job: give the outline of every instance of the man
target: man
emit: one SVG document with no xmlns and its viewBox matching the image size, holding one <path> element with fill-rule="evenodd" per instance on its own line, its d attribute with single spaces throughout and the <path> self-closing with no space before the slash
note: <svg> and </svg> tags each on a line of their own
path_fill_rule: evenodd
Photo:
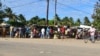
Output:
<svg viewBox="0 0 100 56">
<path fill-rule="evenodd" d="M 46 32 L 46 36 L 49 40 L 50 36 L 50 29 L 51 28 L 47 27 Z"/>
<path fill-rule="evenodd" d="M 10 26 L 10 37 L 13 37 L 14 31 L 13 29 L 15 28 L 12 26 Z"/>
<path fill-rule="evenodd" d="M 92 43 L 95 43 L 95 33 L 96 29 L 92 26 L 89 30 L 90 36 Z"/>
<path fill-rule="evenodd" d="M 74 38 L 79 39 L 81 38 L 81 33 L 82 29 L 78 28 L 77 31 L 76 37 Z"/>
<path fill-rule="evenodd" d="M 60 30 L 61 32 L 61 39 L 64 39 L 65 33 L 65 29 L 63 25 Z"/>
<path fill-rule="evenodd" d="M 45 33 L 45 29 L 43 27 L 41 30 L 41 38 L 44 38 Z"/>
</svg>

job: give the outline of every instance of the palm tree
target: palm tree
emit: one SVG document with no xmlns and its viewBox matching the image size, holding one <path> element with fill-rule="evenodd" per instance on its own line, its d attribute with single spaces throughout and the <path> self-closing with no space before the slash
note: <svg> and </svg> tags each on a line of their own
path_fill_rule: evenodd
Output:
<svg viewBox="0 0 100 56">
<path fill-rule="evenodd" d="M 56 14 L 54 18 L 55 18 L 54 21 L 54 25 L 58 25 L 59 24 L 61 20 L 58 14 Z"/>
<path fill-rule="evenodd" d="M 25 25 L 26 25 L 26 19 L 21 13 L 18 17 L 18 21 Z"/>
<path fill-rule="evenodd" d="M 9 19 L 9 21 L 16 21 L 17 19 L 17 15 L 16 15 L 12 12 L 11 8 L 7 7 L 9 8 L 5 9 L 5 13 L 6 11 L 5 16 L 6 17 L 10 18 Z"/>
</svg>

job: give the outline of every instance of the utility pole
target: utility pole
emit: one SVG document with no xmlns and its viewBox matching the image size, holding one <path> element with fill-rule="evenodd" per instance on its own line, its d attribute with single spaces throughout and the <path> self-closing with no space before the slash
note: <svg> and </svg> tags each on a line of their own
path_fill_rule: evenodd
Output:
<svg viewBox="0 0 100 56">
<path fill-rule="evenodd" d="M 48 21 L 49 9 L 49 0 L 47 0 L 47 5 L 46 16 L 46 26 L 48 26 Z"/>
<path fill-rule="evenodd" d="M 55 16 L 54 20 L 54 24 L 55 26 L 57 22 L 56 18 L 57 14 L 57 0 L 55 0 Z"/>
</svg>

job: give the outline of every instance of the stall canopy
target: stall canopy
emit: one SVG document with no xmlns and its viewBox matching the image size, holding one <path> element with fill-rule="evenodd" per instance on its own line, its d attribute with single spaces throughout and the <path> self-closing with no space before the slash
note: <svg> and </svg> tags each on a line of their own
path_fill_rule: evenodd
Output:
<svg viewBox="0 0 100 56">
<path fill-rule="evenodd" d="M 0 24 L 0 26 L 1 26 L 4 27 L 2 26 L 7 27 L 11 25 L 8 24 L 3 22 L 3 23 Z"/>
<path fill-rule="evenodd" d="M 80 28 L 91 28 L 91 26 L 84 25 L 80 25 Z"/>
</svg>

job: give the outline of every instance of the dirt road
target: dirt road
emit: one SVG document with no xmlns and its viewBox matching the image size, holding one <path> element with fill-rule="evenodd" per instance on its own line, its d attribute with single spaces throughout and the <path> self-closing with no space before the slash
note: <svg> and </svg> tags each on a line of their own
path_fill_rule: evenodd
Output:
<svg viewBox="0 0 100 56">
<path fill-rule="evenodd" d="M 12 38 L 0 38 L 0 56 L 100 56 L 100 41 L 96 41 L 96 43 L 92 43 L 90 42 L 86 43 L 85 44 L 83 40 L 69 39 L 63 39 L 65 40 L 59 39 L 28 39 Z"/>
</svg>

